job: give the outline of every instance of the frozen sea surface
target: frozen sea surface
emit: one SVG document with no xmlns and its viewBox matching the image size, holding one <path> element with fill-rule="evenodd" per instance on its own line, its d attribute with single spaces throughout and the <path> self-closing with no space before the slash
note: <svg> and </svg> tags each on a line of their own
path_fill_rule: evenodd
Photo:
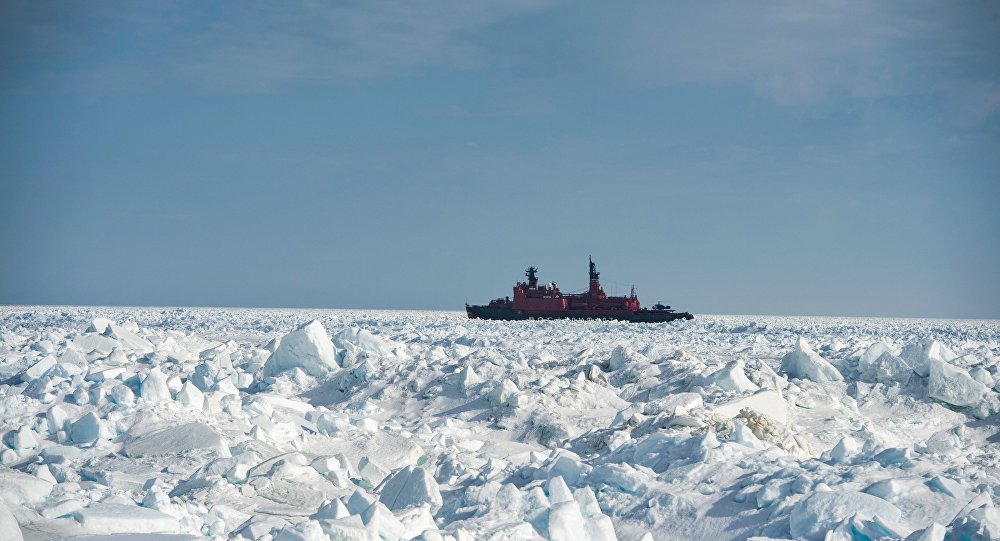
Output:
<svg viewBox="0 0 1000 541">
<path fill-rule="evenodd" d="M 474 322 L 455 312 L 136 308 L 0 307 L 0 539 L 185 539 L 223 537 L 269 540 L 383 539 L 724 540 L 758 537 L 777 539 L 1000 539 L 1000 426 L 1000 321 L 725 316 L 699 316 L 695 321 L 655 324 L 584 321 Z"/>
</svg>

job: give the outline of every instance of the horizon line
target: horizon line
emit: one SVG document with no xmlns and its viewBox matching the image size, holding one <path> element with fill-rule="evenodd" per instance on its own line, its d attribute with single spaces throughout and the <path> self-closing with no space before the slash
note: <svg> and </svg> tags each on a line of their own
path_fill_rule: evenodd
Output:
<svg viewBox="0 0 1000 541">
<path fill-rule="evenodd" d="M 424 308 L 322 307 L 266 306 L 181 305 L 152 305 L 130 304 L 114 305 L 92 304 L 16 304 L 0 303 L 0 309 L 17 308 L 79 308 L 102 309 L 184 309 L 207 310 L 254 310 L 275 311 L 314 310 L 337 311 L 415 312 L 450 312 L 465 314 L 462 310 Z M 750 314 L 704 312 L 699 314 L 694 314 L 696 321 L 699 316 L 718 317 L 756 317 L 801 318 L 860 319 L 889 319 L 934 321 L 953 320 L 995 322 L 1000 323 L 1000 317 L 969 317 L 921 316 L 863 315 L 796 314 L 768 314 L 764 313 Z"/>
</svg>

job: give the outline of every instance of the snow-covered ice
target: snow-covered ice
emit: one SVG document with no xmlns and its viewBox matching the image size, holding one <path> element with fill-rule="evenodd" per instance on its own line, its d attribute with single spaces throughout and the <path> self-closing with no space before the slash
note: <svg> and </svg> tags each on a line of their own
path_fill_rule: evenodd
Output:
<svg viewBox="0 0 1000 541">
<path fill-rule="evenodd" d="M 4 307 L 0 315 L 0 539 L 59 539 L 182 540 L 226 537 L 267 541 L 351 539 L 479 540 L 856 539 L 966 540 L 1000 537 L 1000 398 L 1000 321 L 712 316 L 665 324 L 582 321 L 474 322 L 455 312 Z"/>
</svg>

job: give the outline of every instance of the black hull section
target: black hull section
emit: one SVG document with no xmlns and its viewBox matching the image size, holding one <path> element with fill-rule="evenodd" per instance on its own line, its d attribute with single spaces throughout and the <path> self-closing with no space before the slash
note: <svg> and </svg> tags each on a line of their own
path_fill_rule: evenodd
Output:
<svg viewBox="0 0 1000 541">
<path fill-rule="evenodd" d="M 689 313 L 664 310 L 614 311 L 586 310 L 551 312 L 528 312 L 511 308 L 466 305 L 467 316 L 471 319 L 503 320 L 507 321 L 539 319 L 571 319 L 594 320 L 614 320 L 638 323 L 654 323 L 693 319 L 693 315 Z"/>
</svg>

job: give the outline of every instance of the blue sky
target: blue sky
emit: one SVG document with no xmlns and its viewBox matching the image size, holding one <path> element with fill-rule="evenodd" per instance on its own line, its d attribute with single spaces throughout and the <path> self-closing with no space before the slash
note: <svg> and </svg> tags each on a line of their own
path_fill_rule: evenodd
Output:
<svg viewBox="0 0 1000 541">
<path fill-rule="evenodd" d="M 0 10 L 0 303 L 352 307 L 452 309 L 505 294 L 529 264 L 568 291 L 586 286 L 586 256 L 593 254 L 608 288 L 622 294 L 633 282 L 646 305 L 661 301 L 699 313 L 1000 317 L 1000 8 L 996 3 L 870 2 L 578 3 L 524 0 L 511 2 L 3 2 Z"/>
</svg>

